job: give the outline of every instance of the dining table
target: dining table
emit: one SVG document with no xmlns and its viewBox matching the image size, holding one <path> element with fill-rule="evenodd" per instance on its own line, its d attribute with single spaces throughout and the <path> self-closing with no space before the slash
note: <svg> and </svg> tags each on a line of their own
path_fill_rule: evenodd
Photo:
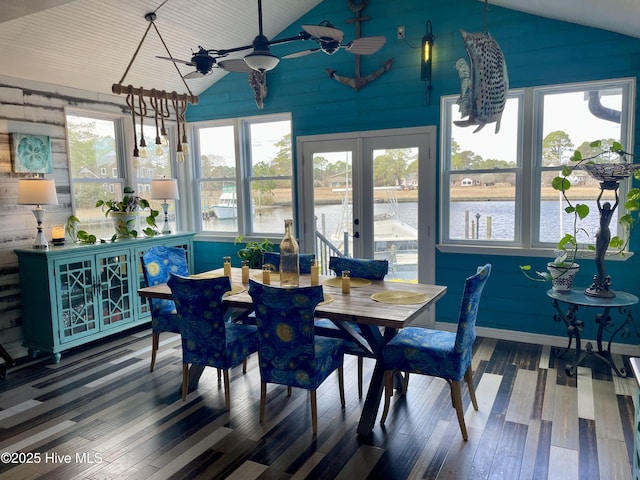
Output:
<svg viewBox="0 0 640 480">
<path fill-rule="evenodd" d="M 446 286 L 389 280 L 375 281 L 351 278 L 349 293 L 342 293 L 341 278 L 329 276 L 320 276 L 319 282 L 323 287 L 326 300 L 317 306 L 315 312 L 316 318 L 326 318 L 339 328 L 345 338 L 361 347 L 370 357 L 375 359 L 375 364 L 357 429 L 359 435 L 368 435 L 372 432 L 381 401 L 384 385 L 384 364 L 382 353 L 384 346 L 394 337 L 398 330 L 409 325 L 417 318 L 424 314 L 447 290 Z M 233 307 L 247 312 L 252 310 L 252 299 L 248 292 L 249 285 L 242 283 L 241 268 L 231 268 L 232 290 L 225 295 L 223 301 L 227 307 Z M 171 291 L 166 283 L 139 289 L 138 294 L 145 298 L 172 299 Z M 190 370 L 190 388 L 196 388 L 201 373 L 204 367 L 193 366 Z M 223 268 L 192 275 L 192 277 L 203 278 L 224 275 Z M 264 279 L 262 270 L 250 270 L 250 278 L 260 283 Z M 300 286 L 310 286 L 312 276 L 302 274 L 300 278 Z M 271 273 L 271 285 L 279 286 L 278 273 Z M 353 329 L 354 324 L 358 325 L 359 329 Z"/>
</svg>

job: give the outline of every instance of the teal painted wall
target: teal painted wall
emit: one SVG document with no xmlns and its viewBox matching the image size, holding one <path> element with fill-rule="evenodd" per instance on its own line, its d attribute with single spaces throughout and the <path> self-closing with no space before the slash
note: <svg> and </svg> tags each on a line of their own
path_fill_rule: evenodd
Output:
<svg viewBox="0 0 640 480">
<path fill-rule="evenodd" d="M 187 116 L 189 122 L 284 112 L 292 112 L 293 136 L 432 125 L 439 125 L 440 113 L 439 96 L 459 93 L 460 82 L 453 64 L 466 54 L 459 30 L 482 31 L 484 27 L 484 3 L 474 0 L 370 0 L 364 14 L 372 18 L 362 24 L 362 36 L 385 35 L 388 42 L 377 54 L 361 57 L 361 75 L 368 75 L 388 59 L 394 59 L 391 70 L 358 92 L 327 77 L 324 68 L 330 68 L 345 76 L 355 76 L 354 56 L 344 50 L 332 56 L 316 53 L 302 58 L 283 60 L 267 77 L 269 91 L 262 112 L 256 108 L 252 91 L 242 74 L 230 74 L 201 95 L 199 105 L 190 107 Z M 488 31 L 497 39 L 506 55 L 511 88 L 637 76 L 640 71 L 640 40 L 610 32 L 547 19 L 491 6 L 487 20 Z M 543 268 L 547 259 L 448 253 L 436 252 L 436 281 L 449 287 L 447 295 L 437 303 L 438 321 L 457 321 L 462 282 L 479 264 L 493 263 L 492 277 L 485 290 L 478 325 L 495 328 L 564 336 L 562 325 L 552 322 L 553 308 L 544 293 L 550 285 L 525 280 L 517 265 L 530 264 Z M 302 24 L 316 24 L 327 18 L 344 31 L 346 40 L 355 37 L 355 26 L 344 22 L 353 17 L 346 0 L 325 0 L 278 37 L 296 34 Z M 432 102 L 427 105 L 423 83 L 419 79 L 419 50 L 396 38 L 396 26 L 405 25 L 407 42 L 417 48 L 430 18 L 435 36 Z M 635 256 L 624 262 L 609 261 L 606 268 L 614 280 L 614 288 L 626 290 L 640 297 L 640 256 Z M 196 264 L 221 267 L 221 257 L 230 247 L 198 241 L 196 248 Z M 596 266 L 587 259 L 576 279 L 579 285 L 589 285 Z M 302 41 L 274 47 L 273 52 L 280 55 L 313 46 Z M 584 311 L 585 337 L 595 338 L 596 329 L 592 312 Z M 636 232 L 631 244 L 632 250 L 640 251 L 640 237 Z M 635 151 L 640 151 L 640 136 L 636 120 Z M 634 334 L 630 339 L 615 340 L 637 344 L 639 339 Z"/>
</svg>

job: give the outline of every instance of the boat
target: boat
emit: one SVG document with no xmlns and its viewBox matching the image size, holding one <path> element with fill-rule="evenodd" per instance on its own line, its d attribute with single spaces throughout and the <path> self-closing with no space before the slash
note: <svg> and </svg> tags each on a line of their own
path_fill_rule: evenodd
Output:
<svg viewBox="0 0 640 480">
<path fill-rule="evenodd" d="M 396 193 L 397 187 L 375 187 L 376 190 L 383 190 L 387 192 L 387 202 L 390 207 L 387 212 L 374 216 L 374 259 L 388 260 L 391 268 L 395 270 L 414 269 L 418 261 L 418 232 L 416 228 L 402 220 L 399 213 Z M 337 188 L 333 191 L 344 193 L 343 200 L 342 218 L 331 238 L 336 248 L 342 252 L 346 252 L 344 246 L 345 233 L 349 241 L 347 252 L 353 252 L 352 239 L 352 223 L 350 217 L 351 207 L 346 193 L 351 189 Z"/>
<path fill-rule="evenodd" d="M 238 215 L 236 191 L 235 188 L 233 190 L 229 189 L 224 189 L 222 194 L 220 196 L 217 204 L 211 206 L 211 212 L 220 220 L 235 219 Z"/>
</svg>

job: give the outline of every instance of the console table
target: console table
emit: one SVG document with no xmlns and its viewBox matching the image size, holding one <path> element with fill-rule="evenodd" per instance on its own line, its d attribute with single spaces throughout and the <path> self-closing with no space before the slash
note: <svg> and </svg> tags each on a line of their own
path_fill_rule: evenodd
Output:
<svg viewBox="0 0 640 480">
<path fill-rule="evenodd" d="M 624 367 L 619 368 L 615 365 L 611 353 L 611 343 L 618 334 L 623 338 L 627 338 L 631 332 L 629 327 L 633 325 L 637 335 L 640 336 L 633 321 L 632 308 L 639 300 L 635 295 L 617 290 L 614 298 L 602 298 L 585 295 L 584 288 L 575 288 L 568 292 L 557 292 L 553 289 L 547 290 L 547 296 L 551 298 L 555 309 L 554 320 L 565 324 L 569 341 L 562 355 L 566 354 L 570 349 L 575 337 L 575 353 L 572 364 L 566 365 L 565 370 L 568 375 L 575 375 L 577 367 L 586 355 L 594 355 L 606 362 L 620 377 L 625 377 L 629 374 Z M 594 351 L 591 342 L 587 342 L 583 351 L 580 333 L 583 329 L 585 323 L 577 318 L 577 314 L 580 307 L 585 307 L 602 310 L 594 316 L 598 326 L 596 342 L 598 351 Z M 607 344 L 607 348 L 603 349 L 603 334 L 605 330 L 612 331 Z M 616 310 L 620 317 L 618 325 L 612 315 Z M 561 308 L 561 304 L 566 305 L 566 311 Z"/>
</svg>

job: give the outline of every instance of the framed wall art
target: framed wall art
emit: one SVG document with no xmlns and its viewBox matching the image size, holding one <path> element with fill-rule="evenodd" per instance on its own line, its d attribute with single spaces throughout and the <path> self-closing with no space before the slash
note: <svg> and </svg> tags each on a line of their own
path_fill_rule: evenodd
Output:
<svg viewBox="0 0 640 480">
<path fill-rule="evenodd" d="M 14 172 L 19 173 L 52 173 L 51 141 L 49 136 L 28 134 L 11 133 L 11 151 L 12 155 Z"/>
</svg>

